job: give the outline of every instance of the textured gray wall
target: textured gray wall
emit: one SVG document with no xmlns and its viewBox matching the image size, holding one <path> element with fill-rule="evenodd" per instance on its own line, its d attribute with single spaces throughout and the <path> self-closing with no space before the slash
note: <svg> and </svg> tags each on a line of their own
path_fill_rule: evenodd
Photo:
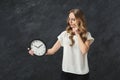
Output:
<svg viewBox="0 0 120 80">
<path fill-rule="evenodd" d="M 55 42 L 57 40 L 57 36 L 66 28 L 66 23 L 67 11 L 68 11 L 73 8 L 80 8 L 85 12 L 88 28 L 95 40 L 94 44 L 91 46 L 88 57 L 89 59 L 90 72 L 90 76 L 91 80 L 120 80 L 120 51 L 119 53 L 120 47 L 120 36 L 120 4 L 120 0 L 53 0 L 55 1 L 49 0 L 0 0 L 0 80 L 61 80 L 60 77 L 61 72 L 62 56 L 62 47 L 55 55 L 51 56 L 47 56 L 39 57 L 35 56 L 33 57 L 28 54 L 27 53 L 27 47 L 29 47 L 30 42 L 34 39 L 41 39 L 46 43 L 48 48 L 52 47 L 52 46 Z"/>
</svg>

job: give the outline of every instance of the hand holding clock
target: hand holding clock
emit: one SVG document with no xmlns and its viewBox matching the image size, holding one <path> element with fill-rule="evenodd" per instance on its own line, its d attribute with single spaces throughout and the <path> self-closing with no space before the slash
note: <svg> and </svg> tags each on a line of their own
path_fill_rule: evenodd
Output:
<svg viewBox="0 0 120 80">
<path fill-rule="evenodd" d="M 34 55 L 34 51 L 33 51 L 29 48 L 27 49 L 29 50 L 28 53 L 33 56 Z"/>
<path fill-rule="evenodd" d="M 31 49 L 28 48 L 29 52 L 29 54 L 33 56 L 34 54 L 38 56 L 43 56 L 46 52 L 46 45 L 40 40 L 34 40 L 32 41 L 30 47 L 31 45 Z"/>
</svg>

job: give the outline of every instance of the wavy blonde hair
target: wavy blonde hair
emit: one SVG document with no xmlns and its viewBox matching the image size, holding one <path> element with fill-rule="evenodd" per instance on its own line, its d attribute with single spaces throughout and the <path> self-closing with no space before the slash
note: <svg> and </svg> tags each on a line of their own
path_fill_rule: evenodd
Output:
<svg viewBox="0 0 120 80">
<path fill-rule="evenodd" d="M 84 13 L 79 9 L 71 9 L 69 12 L 69 14 L 72 13 L 74 14 L 76 19 L 78 23 L 78 29 L 80 32 L 80 34 L 79 34 L 81 37 L 84 43 L 87 39 L 86 36 L 87 31 L 85 18 Z M 71 42 L 70 46 L 73 46 L 75 42 L 73 38 L 74 34 L 75 35 L 72 31 L 72 27 L 71 29 L 69 22 L 69 16 L 67 19 L 67 28 L 66 29 L 67 33 L 69 33 L 70 34 L 69 39 L 70 39 L 72 43 Z"/>
</svg>

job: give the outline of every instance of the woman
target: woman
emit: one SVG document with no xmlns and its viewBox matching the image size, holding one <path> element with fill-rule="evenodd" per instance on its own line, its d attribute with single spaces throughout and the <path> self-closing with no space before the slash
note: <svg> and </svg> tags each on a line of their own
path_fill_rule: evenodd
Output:
<svg viewBox="0 0 120 80">
<path fill-rule="evenodd" d="M 90 32 L 87 31 L 86 26 L 85 17 L 83 13 L 80 9 L 73 9 L 69 11 L 69 13 L 67 21 L 67 26 L 66 30 L 61 33 L 58 37 L 58 39 L 55 44 L 54 44 L 52 48 L 48 49 L 46 55 L 52 55 L 57 51 L 59 50 L 62 45 L 63 48 L 63 54 L 62 71 L 62 80 L 87 80 L 89 76 L 89 72 L 88 61 L 87 57 L 88 51 L 90 46 L 94 40 L 95 39 L 91 36 Z M 32 56 L 34 53 L 34 52 L 30 50 L 29 52 Z"/>
</svg>

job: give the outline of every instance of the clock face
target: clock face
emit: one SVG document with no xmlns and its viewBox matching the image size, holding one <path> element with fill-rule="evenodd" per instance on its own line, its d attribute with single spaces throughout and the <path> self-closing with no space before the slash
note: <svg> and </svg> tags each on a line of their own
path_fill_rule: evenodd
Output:
<svg viewBox="0 0 120 80">
<path fill-rule="evenodd" d="M 38 40 L 33 40 L 31 43 L 31 49 L 34 53 L 35 55 L 40 56 L 44 55 L 46 52 L 46 46 L 42 41 Z"/>
</svg>

